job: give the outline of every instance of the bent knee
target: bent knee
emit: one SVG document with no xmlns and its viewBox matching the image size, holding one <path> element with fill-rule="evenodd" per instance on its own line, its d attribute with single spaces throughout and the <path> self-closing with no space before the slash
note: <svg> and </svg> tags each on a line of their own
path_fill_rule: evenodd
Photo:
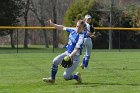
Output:
<svg viewBox="0 0 140 93">
<path fill-rule="evenodd" d="M 63 76 L 65 80 L 70 80 L 70 75 L 68 75 L 65 73 L 64 72 Z"/>
</svg>

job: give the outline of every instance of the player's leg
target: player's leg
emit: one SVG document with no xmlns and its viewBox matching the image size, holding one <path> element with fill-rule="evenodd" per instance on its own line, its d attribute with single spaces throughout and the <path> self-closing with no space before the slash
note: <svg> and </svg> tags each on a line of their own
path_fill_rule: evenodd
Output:
<svg viewBox="0 0 140 93">
<path fill-rule="evenodd" d="M 68 55 L 68 52 L 65 52 L 61 54 L 54 58 L 52 65 L 51 71 L 51 75 L 52 79 L 55 79 L 56 74 L 58 70 L 58 65 L 61 64 L 62 61 L 65 56 Z"/>
<path fill-rule="evenodd" d="M 85 61 L 86 52 L 87 51 L 85 51 L 82 61 L 81 65 L 80 65 L 82 69 L 84 69 Z M 84 43 L 83 44 L 85 48 L 87 43 L 87 38 L 84 38 Z M 86 47 L 85 49 L 86 50 Z"/>
<path fill-rule="evenodd" d="M 51 70 L 51 74 L 49 78 L 43 78 L 43 81 L 48 82 L 54 83 L 56 75 L 58 70 L 58 66 L 62 61 L 65 56 L 68 55 L 68 52 L 65 52 L 55 57 L 52 64 Z"/>
<path fill-rule="evenodd" d="M 65 80 L 70 80 L 74 79 L 78 81 L 78 83 L 81 83 L 81 75 L 78 71 L 76 74 L 72 74 L 76 69 L 79 63 L 80 57 L 81 56 L 77 56 L 73 57 L 73 65 L 69 68 L 67 68 L 63 75 Z"/>
<path fill-rule="evenodd" d="M 87 43 L 86 50 L 85 63 L 85 68 L 89 67 L 88 66 L 89 61 L 92 49 L 92 42 L 91 38 L 88 38 L 87 42 L 88 41 Z"/>
<path fill-rule="evenodd" d="M 87 38 L 85 48 L 86 51 L 84 57 L 84 63 L 83 61 L 84 65 L 84 68 L 87 68 L 88 66 L 89 61 L 92 49 L 92 42 L 91 38 Z"/>
<path fill-rule="evenodd" d="M 84 54 L 81 65 L 80 65 L 83 70 L 85 66 L 85 64 L 86 61 L 85 60 L 86 54 Z"/>
</svg>

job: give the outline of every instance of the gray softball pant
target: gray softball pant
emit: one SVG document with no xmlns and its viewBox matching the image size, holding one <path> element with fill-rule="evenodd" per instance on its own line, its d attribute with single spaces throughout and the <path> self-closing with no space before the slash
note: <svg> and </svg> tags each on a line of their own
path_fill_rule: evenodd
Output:
<svg viewBox="0 0 140 93">
<path fill-rule="evenodd" d="M 89 58 L 86 59 L 89 59 L 90 57 L 92 50 L 92 41 L 90 37 L 88 38 L 84 38 L 84 44 L 83 44 L 85 47 L 85 51 L 84 58 L 89 57 Z"/>
<path fill-rule="evenodd" d="M 76 69 L 79 63 L 80 59 L 80 55 L 76 55 L 72 57 L 73 61 L 73 64 L 70 68 L 66 68 L 66 69 L 63 74 L 65 80 L 66 78 L 66 80 L 70 79 L 72 74 Z M 56 67 L 57 65 L 58 67 L 59 63 L 60 65 L 63 59 L 66 55 L 70 55 L 69 54 L 67 51 L 59 55 L 54 58 L 53 63 Z"/>
</svg>

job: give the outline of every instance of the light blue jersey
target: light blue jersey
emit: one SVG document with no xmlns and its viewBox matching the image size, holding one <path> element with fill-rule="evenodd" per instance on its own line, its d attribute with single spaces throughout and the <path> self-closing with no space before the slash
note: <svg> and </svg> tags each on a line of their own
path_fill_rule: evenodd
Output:
<svg viewBox="0 0 140 93">
<path fill-rule="evenodd" d="M 58 65 L 61 64 L 62 61 L 64 57 L 68 55 L 73 52 L 74 48 L 78 48 L 80 50 L 77 54 L 72 57 L 73 63 L 73 65 L 69 68 L 66 69 L 63 74 L 64 78 L 67 80 L 77 79 L 78 77 L 74 74 L 72 74 L 78 65 L 80 60 L 80 56 L 82 49 L 82 47 L 84 39 L 84 35 L 85 34 L 81 33 L 80 34 L 76 32 L 76 29 L 72 28 L 65 28 L 67 27 L 63 28 L 63 30 L 66 30 L 69 34 L 68 43 L 66 47 L 66 51 L 63 53 L 54 58 L 53 62 L 51 75 L 52 79 L 55 79 L 56 74 L 58 69 Z"/>
<path fill-rule="evenodd" d="M 51 70 L 51 73 L 49 78 L 43 78 L 43 81 L 51 83 L 54 83 L 56 78 L 56 75 L 58 70 L 58 66 L 61 65 L 62 65 L 62 61 L 65 60 L 66 55 L 67 57 L 68 55 L 73 63 L 71 67 L 66 68 L 63 74 L 64 79 L 67 80 L 73 80 L 73 79 L 77 81 L 79 83 L 81 83 L 81 76 L 79 72 L 75 73 L 75 74 L 73 73 L 76 69 L 77 68 L 80 61 L 80 55 L 82 51 L 82 46 L 84 42 L 84 34 L 83 32 L 86 26 L 86 25 L 83 20 L 79 20 L 76 25 L 76 28 L 69 28 L 62 26 L 64 25 L 59 25 L 55 24 L 49 20 L 49 22 L 52 26 L 56 27 L 56 29 L 67 31 L 69 34 L 68 40 L 68 44 L 66 46 L 65 45 L 66 51 L 60 54 L 53 59 Z M 67 66 L 67 63 L 66 64 Z"/>
<path fill-rule="evenodd" d="M 79 48 L 80 50 L 80 52 L 76 55 L 80 55 L 81 54 L 83 41 L 84 34 L 82 33 L 78 34 L 75 30 L 77 29 L 70 28 L 66 28 L 66 31 L 70 33 L 69 36 L 68 45 L 66 47 L 67 50 L 70 54 L 74 49 L 75 48 Z"/>
</svg>

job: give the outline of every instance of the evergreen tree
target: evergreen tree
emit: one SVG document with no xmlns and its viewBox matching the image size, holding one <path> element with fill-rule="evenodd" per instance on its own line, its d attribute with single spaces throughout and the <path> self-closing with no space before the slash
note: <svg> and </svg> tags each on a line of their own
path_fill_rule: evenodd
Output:
<svg viewBox="0 0 140 93">
<path fill-rule="evenodd" d="M 0 7 L 0 26 L 13 26 L 17 24 L 18 23 L 18 19 L 17 18 L 22 15 L 23 12 L 22 11 L 24 4 L 25 3 L 21 0 L 1 0 Z M 1 36 L 9 34 L 11 31 L 4 29 L 3 28 L 0 32 L 0 34 Z"/>
<path fill-rule="evenodd" d="M 76 0 L 70 7 L 65 16 L 65 23 L 67 26 L 71 26 L 75 25 L 76 21 L 76 20 L 80 19 L 84 19 L 83 18 L 85 14 L 90 14 L 93 18 L 93 25 L 99 27 L 109 27 L 110 17 L 110 8 L 111 2 L 106 2 L 111 0 L 105 0 L 101 1 L 97 0 Z M 124 9 L 124 6 L 119 6 L 117 3 L 117 1 L 114 2 L 116 2 L 114 6 L 113 4 L 112 11 L 112 27 L 134 27 L 139 26 L 140 22 L 139 19 L 139 12 L 138 7 L 134 7 L 134 5 L 130 6 L 126 6 Z M 121 31 L 113 31 L 112 38 L 113 36 L 113 43 L 112 48 L 140 48 L 140 47 L 138 44 L 140 41 L 140 40 L 138 37 L 140 36 L 139 32 Z M 108 31 L 103 31 L 104 30 L 100 31 L 96 31 L 96 38 L 93 43 L 93 47 L 96 48 L 108 48 L 109 40 L 108 36 L 109 37 Z"/>
</svg>

